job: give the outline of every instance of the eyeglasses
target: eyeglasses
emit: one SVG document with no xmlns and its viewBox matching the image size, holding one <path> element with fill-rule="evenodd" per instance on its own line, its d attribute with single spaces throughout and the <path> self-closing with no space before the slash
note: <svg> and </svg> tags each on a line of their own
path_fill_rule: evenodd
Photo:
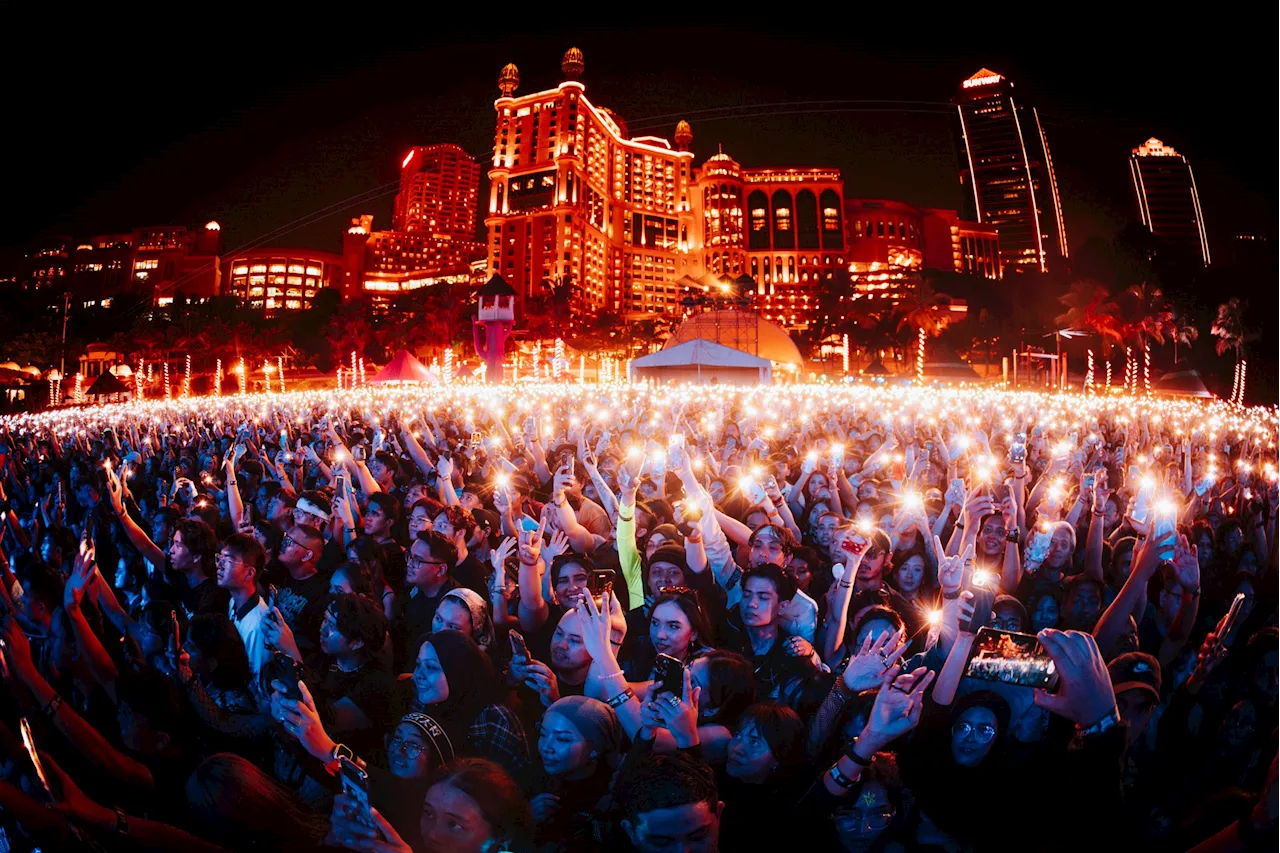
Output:
<svg viewBox="0 0 1280 853">
<path fill-rule="evenodd" d="M 243 562 L 235 559 L 228 555 L 219 554 L 215 556 L 215 565 L 222 567 L 234 565 Z"/>
<path fill-rule="evenodd" d="M 996 728 L 989 724 L 975 726 L 965 721 L 957 721 L 952 728 L 953 736 L 961 740 L 968 739 L 972 734 L 979 743 L 988 743 L 993 739 L 996 733 Z"/>
<path fill-rule="evenodd" d="M 427 745 L 417 741 L 398 738 L 394 738 L 388 742 L 387 751 L 392 754 L 398 753 L 406 757 L 411 760 L 416 760 L 425 752 Z"/>
<path fill-rule="evenodd" d="M 834 822 L 850 831 L 876 831 L 885 829 L 892 821 L 896 813 L 892 806 L 885 806 L 877 810 L 871 811 L 854 810 L 838 812 L 833 815 Z"/>
<path fill-rule="evenodd" d="M 446 562 L 435 560 L 423 560 L 409 555 L 406 560 L 406 565 L 423 566 L 448 566 Z"/>
</svg>

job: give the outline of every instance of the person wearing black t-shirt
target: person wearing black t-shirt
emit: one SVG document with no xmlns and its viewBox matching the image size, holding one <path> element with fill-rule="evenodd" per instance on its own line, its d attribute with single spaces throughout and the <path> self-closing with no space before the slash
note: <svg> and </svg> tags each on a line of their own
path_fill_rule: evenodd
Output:
<svg viewBox="0 0 1280 853">
<path fill-rule="evenodd" d="M 456 584 L 472 590 L 484 598 L 488 597 L 487 568 L 470 553 L 467 544 L 468 540 L 475 528 L 475 520 L 467 510 L 455 505 L 446 505 L 433 520 L 433 530 L 450 539 L 457 550 L 458 556 L 451 573 Z"/>
<path fill-rule="evenodd" d="M 378 666 L 376 660 L 386 635 L 387 622 L 380 606 L 364 597 L 352 594 L 339 594 L 333 598 L 322 619 L 319 637 L 320 656 L 312 660 L 320 674 L 315 683 L 317 706 L 330 734 L 356 749 L 378 747 L 381 734 L 391 726 L 391 701 L 395 680 L 391 674 Z"/>
<path fill-rule="evenodd" d="M 457 551 L 449 539 L 433 530 L 420 532 L 411 547 L 406 562 L 406 584 L 409 593 L 396 597 L 398 635 L 395 639 L 398 666 L 411 668 L 418 647 L 417 639 L 431 632 L 433 619 L 440 602 L 446 593 L 457 586 L 450 576 L 450 571 L 457 561 Z"/>
<path fill-rule="evenodd" d="M 289 628 L 297 638 L 301 651 L 305 654 L 315 649 L 322 617 L 328 601 L 328 580 L 318 572 L 317 563 L 324 546 L 323 536 L 319 530 L 309 525 L 294 525 L 283 537 L 277 562 L 287 575 L 284 586 L 277 591 L 275 605 Z"/>
<path fill-rule="evenodd" d="M 180 601 L 188 618 L 204 613 L 226 613 L 229 598 L 225 591 L 219 589 L 213 577 L 216 571 L 215 560 L 219 545 L 215 532 L 204 522 L 193 519 L 177 519 L 167 553 L 156 544 L 126 510 L 122 490 L 116 479 L 108 482 L 108 492 L 113 512 L 119 520 L 128 539 L 147 561 L 157 567 L 164 566 L 163 581 L 175 591 L 171 599 Z"/>
</svg>

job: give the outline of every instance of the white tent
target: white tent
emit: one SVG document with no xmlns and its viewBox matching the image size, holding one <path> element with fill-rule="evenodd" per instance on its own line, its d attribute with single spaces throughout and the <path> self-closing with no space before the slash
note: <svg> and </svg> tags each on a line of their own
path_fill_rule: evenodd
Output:
<svg viewBox="0 0 1280 853">
<path fill-rule="evenodd" d="M 770 360 L 703 339 L 697 338 L 634 360 L 631 364 L 631 380 L 652 378 L 662 382 L 682 382 L 740 384 L 771 383 L 772 366 Z"/>
</svg>

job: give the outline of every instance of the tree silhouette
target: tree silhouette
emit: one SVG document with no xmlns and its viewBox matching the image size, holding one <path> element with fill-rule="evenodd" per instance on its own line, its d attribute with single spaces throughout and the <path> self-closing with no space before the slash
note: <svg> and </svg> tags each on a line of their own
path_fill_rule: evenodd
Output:
<svg viewBox="0 0 1280 853">
<path fill-rule="evenodd" d="M 1075 328 L 1100 337 L 1103 356 L 1110 355 L 1111 347 L 1124 342 L 1119 316 L 1119 306 L 1111 299 L 1107 288 L 1094 281 L 1083 280 L 1073 282 L 1068 292 L 1058 299 L 1068 310 L 1054 319 L 1055 328 Z"/>
</svg>

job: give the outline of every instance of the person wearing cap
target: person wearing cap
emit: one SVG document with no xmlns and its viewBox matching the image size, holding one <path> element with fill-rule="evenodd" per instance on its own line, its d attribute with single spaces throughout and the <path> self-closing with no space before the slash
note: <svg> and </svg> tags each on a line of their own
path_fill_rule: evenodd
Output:
<svg viewBox="0 0 1280 853">
<path fill-rule="evenodd" d="M 993 629 L 1017 633 L 1027 633 L 1028 617 L 1026 608 L 1018 599 L 1011 595 L 1002 594 L 997 596 L 993 604 L 990 625 Z"/>
<path fill-rule="evenodd" d="M 609 793 L 609 783 L 618 764 L 622 740 L 622 729 L 615 711 L 601 701 L 583 696 L 566 696 L 553 703 L 546 711 L 539 727 L 538 750 L 542 770 L 531 789 L 531 805 L 538 824 L 539 842 L 557 841 L 562 849 L 589 849 L 598 838 L 595 826 L 596 816 L 601 813 L 600 802 Z"/>
<path fill-rule="evenodd" d="M 889 607 L 899 614 L 907 625 L 908 636 L 916 636 L 922 624 L 922 613 L 889 584 L 886 576 L 892 550 L 891 540 L 886 532 L 879 528 L 874 528 L 870 533 L 868 542 L 859 563 L 854 581 L 854 595 L 849 606 L 849 613 L 858 612 L 868 607 L 880 605 Z M 850 535 L 859 535 L 855 526 L 850 525 L 833 536 L 831 549 L 834 555 L 843 552 L 841 542 Z"/>
<path fill-rule="evenodd" d="M 404 715 L 385 740 L 387 768 L 374 764 L 365 767 L 369 777 L 369 794 L 371 803 L 405 840 L 416 848 L 420 843 L 419 818 L 424 797 L 433 775 L 454 758 L 454 747 L 446 732 L 435 719 L 424 713 L 413 712 Z"/>
<path fill-rule="evenodd" d="M 1118 657 L 1107 666 L 1121 720 L 1127 724 L 1126 746 L 1131 747 L 1142 737 L 1161 698 L 1162 677 L 1160 664 L 1152 655 L 1140 652 L 1129 652 Z"/>
</svg>

